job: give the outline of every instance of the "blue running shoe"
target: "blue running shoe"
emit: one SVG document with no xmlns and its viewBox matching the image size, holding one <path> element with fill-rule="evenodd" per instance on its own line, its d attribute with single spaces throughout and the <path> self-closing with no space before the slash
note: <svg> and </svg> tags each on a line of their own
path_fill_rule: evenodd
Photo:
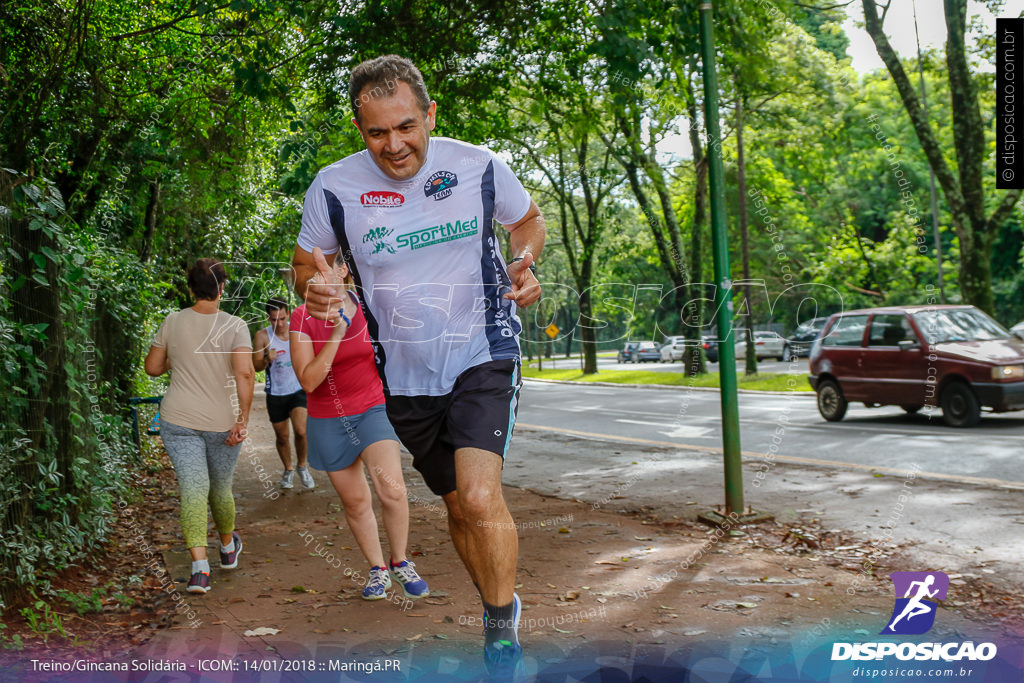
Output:
<svg viewBox="0 0 1024 683">
<path fill-rule="evenodd" d="M 492 679 L 512 681 L 521 677 L 523 669 L 523 659 L 522 648 L 518 643 L 514 644 L 507 640 L 499 640 L 484 648 L 484 654 L 485 662 L 488 673 Z"/>
<path fill-rule="evenodd" d="M 362 592 L 362 599 L 371 601 L 385 599 L 387 590 L 391 587 L 391 579 L 385 567 L 372 567 L 369 572 L 369 576 L 367 583 Z"/>
<path fill-rule="evenodd" d="M 392 578 L 402 586 L 406 597 L 412 599 L 417 599 L 429 596 L 429 588 L 427 584 L 418 574 L 415 570 L 415 565 L 411 561 L 403 560 L 400 564 L 390 564 L 390 574 Z"/>
<path fill-rule="evenodd" d="M 522 649 L 518 640 L 518 629 L 522 608 L 522 604 L 518 594 L 513 593 L 513 613 L 510 639 L 501 639 L 489 644 L 485 644 L 484 651 L 485 664 L 489 673 L 492 678 L 512 680 L 522 675 L 523 661 Z M 485 629 L 487 624 L 486 611 L 485 611 Z"/>
</svg>

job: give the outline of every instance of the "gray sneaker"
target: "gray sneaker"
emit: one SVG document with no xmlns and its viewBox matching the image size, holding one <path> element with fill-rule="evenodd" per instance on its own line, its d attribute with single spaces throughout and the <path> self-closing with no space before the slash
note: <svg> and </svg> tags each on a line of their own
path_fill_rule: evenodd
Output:
<svg viewBox="0 0 1024 683">
<path fill-rule="evenodd" d="M 307 467 L 298 466 L 297 469 L 300 479 L 304 487 L 309 488 L 314 488 L 316 485 L 312 476 Z"/>
<path fill-rule="evenodd" d="M 280 489 L 289 489 L 293 488 L 294 484 L 293 485 L 294 471 L 292 470 L 285 470 L 282 475 L 280 483 Z"/>
</svg>

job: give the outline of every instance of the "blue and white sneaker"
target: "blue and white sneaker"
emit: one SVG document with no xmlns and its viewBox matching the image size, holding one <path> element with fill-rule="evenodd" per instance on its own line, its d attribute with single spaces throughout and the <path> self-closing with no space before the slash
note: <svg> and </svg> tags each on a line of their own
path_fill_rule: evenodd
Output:
<svg viewBox="0 0 1024 683">
<path fill-rule="evenodd" d="M 427 584 L 418 574 L 415 570 L 415 565 L 410 561 L 404 559 L 401 563 L 397 564 L 390 563 L 390 575 L 396 582 L 402 586 L 406 597 L 412 599 L 417 599 L 429 596 L 429 588 Z"/>
<path fill-rule="evenodd" d="M 492 678 L 505 679 L 515 679 L 521 676 L 523 671 L 523 658 L 522 649 L 518 640 L 518 628 L 521 612 L 521 601 L 518 595 L 513 593 L 513 620 L 511 640 L 505 639 L 498 640 L 484 647 L 484 659 L 489 674 Z"/>
<path fill-rule="evenodd" d="M 362 599 L 371 601 L 385 599 L 387 590 L 391 587 L 391 579 L 385 567 L 372 567 L 369 572 L 369 577 L 367 583 L 362 592 Z"/>
</svg>

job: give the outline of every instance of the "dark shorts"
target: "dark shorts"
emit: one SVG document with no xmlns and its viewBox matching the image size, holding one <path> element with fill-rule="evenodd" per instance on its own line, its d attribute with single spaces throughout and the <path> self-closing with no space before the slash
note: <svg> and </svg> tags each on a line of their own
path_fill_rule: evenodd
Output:
<svg viewBox="0 0 1024 683">
<path fill-rule="evenodd" d="M 403 445 L 413 454 L 413 466 L 418 470 L 433 493 L 442 496 L 456 489 L 454 453 L 457 449 L 469 447 L 489 451 L 504 457 L 513 433 L 522 381 L 518 360 L 498 360 L 471 367 L 458 377 L 451 393 L 441 396 L 388 396 L 387 401 L 388 416 Z"/>
<path fill-rule="evenodd" d="M 379 441 L 388 440 L 399 441 L 387 417 L 384 405 L 377 405 L 358 415 L 327 418 L 317 418 L 309 417 L 307 421 L 308 461 L 310 466 L 318 470 L 330 472 L 343 470 L 352 465 L 363 450 L 368 446 Z"/>
<path fill-rule="evenodd" d="M 271 422 L 276 424 L 288 420 L 292 411 L 297 408 L 301 408 L 305 409 L 307 406 L 307 400 L 305 392 L 300 390 L 288 395 L 277 396 L 270 394 L 266 394 L 266 401 L 267 411 Z"/>
</svg>

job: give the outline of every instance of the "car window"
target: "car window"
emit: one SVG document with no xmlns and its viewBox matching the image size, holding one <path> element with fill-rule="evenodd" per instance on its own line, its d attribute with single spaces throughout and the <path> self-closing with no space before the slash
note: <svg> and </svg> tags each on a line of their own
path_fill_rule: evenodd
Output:
<svg viewBox="0 0 1024 683">
<path fill-rule="evenodd" d="M 902 314 L 888 314 L 884 315 L 875 315 L 871 323 L 868 346 L 876 346 L 897 347 L 900 341 L 918 341 L 909 324 L 907 317 Z"/>
<path fill-rule="evenodd" d="M 794 331 L 793 336 L 816 336 L 818 332 L 820 332 L 827 320 L 826 318 L 815 318 L 799 324 Z"/>
<path fill-rule="evenodd" d="M 861 346 L 867 319 L 867 315 L 845 316 L 838 321 L 822 341 L 822 346 L 857 347 Z"/>
<path fill-rule="evenodd" d="M 928 310 L 915 313 L 914 318 L 929 344 L 945 342 L 980 341 L 1006 339 L 1010 336 L 1006 330 L 979 309 L 941 309 L 939 310 Z"/>
</svg>

